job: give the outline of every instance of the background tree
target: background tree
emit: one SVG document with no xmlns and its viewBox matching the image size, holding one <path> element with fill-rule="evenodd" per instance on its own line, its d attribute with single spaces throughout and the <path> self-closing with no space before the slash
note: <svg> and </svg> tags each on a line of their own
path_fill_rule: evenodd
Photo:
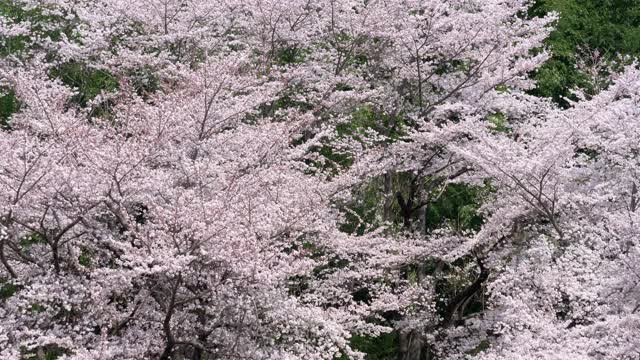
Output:
<svg viewBox="0 0 640 360">
<path fill-rule="evenodd" d="M 571 90 L 578 87 L 593 95 L 604 85 L 600 82 L 607 80 L 609 71 L 620 72 L 625 62 L 624 56 L 637 56 L 640 52 L 639 44 L 640 36 L 640 5 L 624 1 L 608 0 L 541 0 L 534 3 L 529 12 L 530 16 L 541 16 L 553 11 L 558 12 L 560 16 L 555 26 L 555 31 L 545 40 L 552 53 L 552 58 L 534 74 L 537 85 L 536 89 L 531 92 L 537 96 L 550 97 L 563 106 L 567 106 L 566 97 L 572 97 Z"/>
</svg>

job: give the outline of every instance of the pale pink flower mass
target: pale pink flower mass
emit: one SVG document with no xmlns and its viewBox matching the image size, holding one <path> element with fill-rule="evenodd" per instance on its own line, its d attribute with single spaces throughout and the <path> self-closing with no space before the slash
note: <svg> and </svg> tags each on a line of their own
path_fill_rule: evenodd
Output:
<svg viewBox="0 0 640 360">
<path fill-rule="evenodd" d="M 0 16 L 0 37 L 25 37 L 22 49 L 0 59 L 0 85 L 15 92 L 21 108 L 10 117 L 10 129 L 0 131 L 0 288 L 9 295 L 0 297 L 0 359 L 20 359 L 52 352 L 65 359 L 365 359 L 365 354 L 352 346 L 352 338 L 397 332 L 404 359 L 509 359 L 640 359 L 640 271 L 638 191 L 640 140 L 640 71 L 631 65 L 607 89 L 566 109 L 526 93 L 535 85 L 528 76 L 549 57 L 542 42 L 550 33 L 555 16 L 526 19 L 526 0 L 21 0 L 14 3 L 38 13 L 42 22 Z M 486 188 L 478 211 L 483 220 L 478 228 L 462 230 L 449 226 L 426 232 L 425 209 L 452 185 Z M 353 209 L 372 186 L 381 189 L 370 216 Z M 80 71 L 80 82 L 101 81 L 102 87 L 90 96 L 61 69 Z M 393 193 L 393 180 L 401 173 L 411 178 L 405 190 Z M 446 279 L 457 284 L 455 295 L 442 298 L 441 285 Z M 482 311 L 469 314 L 465 308 L 482 297 Z M 358 217 L 358 231 L 344 232 L 344 224 Z M 465 275 L 446 271 L 454 265 L 464 263 Z M 393 223 L 390 211 L 397 211 L 404 221 Z"/>
</svg>

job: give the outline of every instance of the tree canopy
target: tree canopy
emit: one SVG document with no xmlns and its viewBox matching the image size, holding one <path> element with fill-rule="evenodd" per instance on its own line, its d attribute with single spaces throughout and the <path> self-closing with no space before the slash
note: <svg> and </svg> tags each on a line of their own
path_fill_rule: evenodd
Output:
<svg viewBox="0 0 640 360">
<path fill-rule="evenodd" d="M 631 360 L 640 358 L 640 238 L 639 234 L 640 72 L 638 64 L 640 5 L 615 0 L 193 0 L 16 0 L 0 2 L 0 331 L 0 359 L 195 359 L 308 359 L 351 360 L 574 359 Z"/>
</svg>

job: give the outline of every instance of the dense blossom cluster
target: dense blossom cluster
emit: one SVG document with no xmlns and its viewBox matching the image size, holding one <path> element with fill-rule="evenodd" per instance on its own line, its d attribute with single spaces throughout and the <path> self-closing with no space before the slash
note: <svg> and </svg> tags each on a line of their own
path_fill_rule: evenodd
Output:
<svg viewBox="0 0 640 360">
<path fill-rule="evenodd" d="M 638 181 L 640 72 L 632 65 L 603 92 L 564 109 L 525 93 L 534 86 L 527 76 L 549 58 L 542 45 L 555 17 L 527 18 L 527 0 L 191 0 L 24 0 L 12 2 L 14 16 L 0 16 L 0 37 L 15 49 L 0 58 L 0 89 L 14 93 L 21 105 L 0 135 L 0 358 L 123 359 L 358 359 L 366 356 L 353 346 L 352 337 L 397 332 L 401 359 L 637 359 L 640 355 L 640 291 L 639 208 Z M 429 223 L 429 208 L 453 187 L 474 193 L 483 206 L 473 209 L 470 223 Z M 375 193 L 370 216 L 360 211 L 365 194 Z"/>
</svg>

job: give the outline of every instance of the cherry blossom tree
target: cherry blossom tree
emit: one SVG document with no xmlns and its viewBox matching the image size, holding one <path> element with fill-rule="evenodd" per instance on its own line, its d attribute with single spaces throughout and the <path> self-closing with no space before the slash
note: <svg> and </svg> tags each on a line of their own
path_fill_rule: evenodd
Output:
<svg viewBox="0 0 640 360">
<path fill-rule="evenodd" d="M 549 57 L 542 45 L 556 16 L 528 18 L 526 0 L 316 0 L 144 0 L 112 1 L 25 0 L 12 2 L 13 12 L 0 18 L 0 33 L 11 50 L 0 59 L 0 89 L 14 93 L 20 105 L 0 134 L 0 344 L 1 358 L 130 359 L 360 359 L 366 356 L 352 347 L 351 337 L 397 332 L 401 359 L 511 359 L 566 358 L 633 359 L 639 355 L 638 331 L 637 169 L 639 72 L 633 65 L 600 94 L 564 110 L 525 93 L 534 86 L 528 76 Z M 429 211 L 455 188 L 475 198 L 465 207 L 469 219 L 430 222 Z M 374 198 L 364 213 L 364 193 Z"/>
<path fill-rule="evenodd" d="M 393 24 L 395 32 L 381 35 L 373 43 L 375 52 L 367 58 L 365 78 L 381 90 L 366 104 L 379 122 L 371 144 L 353 151 L 359 155 L 347 174 L 366 186 L 378 181 L 382 205 L 373 226 L 376 230 L 364 236 L 361 248 L 353 246 L 343 251 L 368 260 L 353 263 L 353 268 L 385 269 L 386 273 L 369 270 L 371 282 L 394 281 L 395 308 L 386 307 L 399 313 L 386 317 L 400 333 L 400 352 L 403 359 L 431 358 L 436 355 L 447 356 L 441 350 L 448 346 L 442 337 L 480 295 L 488 276 L 484 252 L 478 247 L 460 247 L 466 242 L 461 229 L 444 229 L 434 232 L 434 224 L 427 224 L 426 213 L 453 181 L 482 186 L 486 176 L 469 175 L 475 167 L 459 148 L 465 149 L 474 133 L 495 121 L 504 112 L 526 106 L 518 94 L 532 86 L 527 74 L 543 63 L 548 55 L 541 49 L 541 42 L 547 35 L 553 17 L 528 20 L 523 17 L 527 2 L 480 2 L 418 1 L 398 3 L 385 9 L 386 16 Z M 444 295 L 442 287 L 455 277 L 460 289 Z M 358 202 L 357 193 L 347 194 L 345 201 Z M 393 206 L 401 216 L 393 220 Z M 359 282 L 364 278 L 356 271 Z M 462 261 L 461 266 L 451 264 Z"/>
<path fill-rule="evenodd" d="M 514 122 L 512 132 L 498 136 L 487 133 L 476 138 L 476 144 L 464 154 L 495 181 L 495 200 L 487 204 L 488 222 L 473 240 L 475 246 L 483 243 L 499 249 L 488 260 L 493 275 L 487 289 L 491 295 L 487 313 L 476 325 L 488 333 L 492 345 L 482 358 L 493 359 L 538 358 L 631 359 L 639 356 L 638 341 L 633 335 L 638 329 L 638 295 L 637 202 L 637 111 L 639 74 L 634 64 L 615 80 L 614 84 L 591 100 L 574 104 L 571 109 L 563 111 L 554 110 Z M 508 227 L 516 227 L 502 244 L 495 243 L 495 234 Z"/>
<path fill-rule="evenodd" d="M 297 109 L 276 104 L 288 90 L 288 83 L 300 77 L 293 68 L 291 75 L 274 60 L 282 45 L 265 41 L 266 30 L 259 27 L 272 12 L 288 11 L 282 4 L 162 1 L 78 2 L 22 2 L 24 9 L 52 19 L 51 28 L 61 23 L 72 28 L 56 38 L 29 38 L 23 53 L 3 59 L 2 79 L 15 92 L 23 106 L 11 119 L 11 131 L 2 133 L 2 237 L 0 249 L 5 285 L 13 294 L 2 302 L 3 327 L 0 337 L 3 358 L 48 354 L 80 359 L 113 358 L 329 358 L 341 354 L 358 357 L 347 345 L 351 318 L 347 312 L 306 303 L 292 296 L 291 279 L 308 273 L 325 261 L 307 256 L 305 247 L 329 235 L 334 216 L 329 203 L 332 186 L 321 176 L 307 175 L 306 146 L 294 146 L 314 120 Z M 62 71 L 72 64 L 117 79 L 116 86 L 82 103 Z M 28 19 L 5 20 L 3 30 L 7 35 L 36 34 Z M 286 13 L 286 22 L 306 15 Z"/>
</svg>

